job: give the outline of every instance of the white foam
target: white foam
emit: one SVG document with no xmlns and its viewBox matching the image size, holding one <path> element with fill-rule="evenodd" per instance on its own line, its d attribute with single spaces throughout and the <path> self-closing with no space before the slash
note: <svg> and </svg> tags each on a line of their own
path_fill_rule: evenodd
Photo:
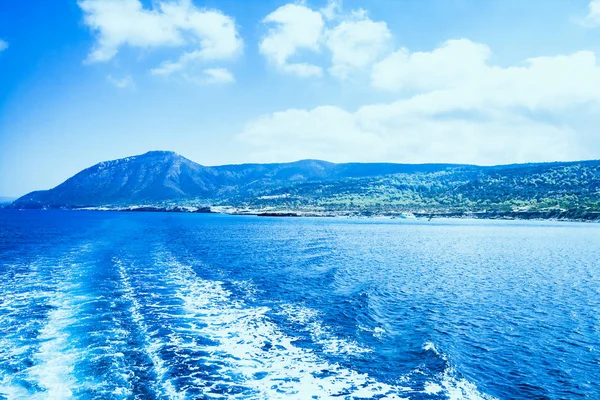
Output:
<svg viewBox="0 0 600 400">
<path fill-rule="evenodd" d="M 344 339 L 338 337 L 333 333 L 331 328 L 323 324 L 318 311 L 303 306 L 295 305 L 285 304 L 281 306 L 282 314 L 292 322 L 301 325 L 305 331 L 309 332 L 313 342 L 323 347 L 323 351 L 328 354 L 345 355 L 357 355 L 365 353 L 369 353 L 374 350 L 361 346 L 357 342 Z"/>
<path fill-rule="evenodd" d="M 426 342 L 423 347 L 423 350 L 428 351 L 432 351 L 436 354 L 439 355 L 439 353 L 434 343 L 430 342 Z"/>
<path fill-rule="evenodd" d="M 453 367 L 448 366 L 440 375 L 425 383 L 424 388 L 424 393 L 429 394 L 438 394 L 442 393 L 450 400 L 496 400 L 492 396 L 479 392 L 475 384 L 463 378 L 457 378 L 457 373 Z M 434 343 L 430 342 L 426 342 L 423 347 L 423 350 L 432 352 L 441 357 L 449 366 L 449 363 L 446 355 L 438 350 Z"/>
<path fill-rule="evenodd" d="M 2 315 L 0 326 L 3 336 L 0 342 L 0 359 L 4 365 L 9 365 L 18 371 L 9 373 L 5 370 L 0 370 L 0 392 L 10 399 L 60 399 L 72 396 L 75 383 L 73 375 L 74 363 L 76 355 L 69 347 L 70 338 L 66 328 L 74 321 L 75 305 L 64 292 L 72 288 L 65 286 L 66 268 L 64 262 L 76 253 L 67 255 L 59 265 L 50 265 L 41 258 L 29 264 L 10 266 L 14 270 L 26 271 L 14 275 L 13 280 L 0 282 L 0 291 L 3 296 L 1 307 Z M 25 314 L 32 306 L 43 304 L 51 306 L 52 310 L 41 320 Z M 15 360 L 22 360 L 31 357 L 35 365 L 27 369 L 21 364 L 15 364 Z M 16 384 L 20 380 L 24 380 L 41 392 L 33 394 L 22 385 Z M 24 333 L 38 330 L 38 336 L 33 340 Z M 47 276 L 48 269 L 52 269 L 52 274 Z"/>
<path fill-rule="evenodd" d="M 2 339 L 0 355 L 3 360 L 10 360 L 15 354 L 23 353 L 25 358 L 30 357 L 33 362 L 31 367 L 15 372 L 0 371 L 0 391 L 10 399 L 64 399 L 76 397 L 84 391 L 93 390 L 95 393 L 104 386 L 109 386 L 108 382 L 98 381 L 99 376 L 87 376 L 81 382 L 77 378 L 76 366 L 79 361 L 93 361 L 104 356 L 116 360 L 123 359 L 114 350 L 111 342 L 115 341 L 113 336 L 106 338 L 106 346 L 81 347 L 82 334 L 70 331 L 78 324 L 93 316 L 83 313 L 83 309 L 102 299 L 102 295 L 98 296 L 82 295 L 81 276 L 87 273 L 88 264 L 72 264 L 72 260 L 82 257 L 92 247 L 85 245 L 62 258 L 59 264 L 42 263 L 29 265 L 29 274 L 22 274 L 23 281 L 11 282 L 10 289 L 23 292 L 10 297 L 15 308 L 23 310 L 40 304 L 49 305 L 51 309 L 43 319 L 25 318 L 15 313 L 11 321 L 2 318 L 2 327 L 14 327 L 15 333 Z M 23 332 L 37 330 L 38 334 L 35 338 L 23 337 Z M 126 393 L 130 390 L 126 385 L 117 392 Z M 104 333 L 91 331 L 86 334 L 93 336 Z M 28 389 L 18 381 L 27 382 Z M 1 287 L 2 293 L 7 293 L 6 287 Z M 98 355 L 97 352 L 107 350 L 105 354 Z M 3 310 L 9 305 L 3 304 Z"/>
<path fill-rule="evenodd" d="M 221 282 L 201 280 L 191 268 L 172 261 L 168 263 L 170 280 L 180 287 L 176 294 L 183 302 L 192 331 L 196 335 L 210 339 L 215 344 L 207 347 L 212 357 L 204 362 L 219 367 L 219 376 L 212 386 L 205 389 L 205 393 L 215 395 L 217 388 L 223 385 L 242 385 L 250 390 L 253 398 L 283 399 L 296 398 L 331 398 L 335 396 L 370 398 L 374 396 L 387 399 L 400 399 L 404 389 L 379 382 L 365 374 L 359 373 L 328 362 L 310 350 L 294 346 L 295 338 L 286 335 L 265 314 L 271 310 L 265 307 L 250 307 L 240 300 L 233 299 Z M 344 346 L 336 344 L 328 329 L 323 327 L 315 335 L 323 341 L 330 341 L 329 350 L 346 351 Z M 313 318 L 310 310 L 302 308 L 303 313 L 295 314 L 300 318 Z M 226 398 L 248 398 L 249 392 L 239 394 L 228 393 Z M 190 335 L 190 329 L 179 330 L 175 327 L 175 331 L 181 335 Z M 199 387 L 206 383 L 198 381 Z"/>
<path fill-rule="evenodd" d="M 175 399 L 184 398 L 182 393 L 178 393 L 171 381 L 164 376 L 168 371 L 168 367 L 165 362 L 160 356 L 159 351 L 164 344 L 160 339 L 156 338 L 151 334 L 141 311 L 141 306 L 137 298 L 126 267 L 124 263 L 117 259 L 113 259 L 113 263 L 117 266 L 118 273 L 120 277 L 120 282 L 122 286 L 123 298 L 128 301 L 130 305 L 129 309 L 132 319 L 136 324 L 145 342 L 143 350 L 152 362 L 154 371 L 157 379 L 151 385 L 157 397 L 168 396 L 169 399 Z"/>
<path fill-rule="evenodd" d="M 357 325 L 358 329 L 368 332 L 372 333 L 373 337 L 380 339 L 382 339 L 385 335 L 387 333 L 385 329 L 384 328 L 379 326 L 372 328 L 362 325 Z"/>
<path fill-rule="evenodd" d="M 30 395 L 28 391 L 24 388 L 16 385 L 10 382 L 10 377 L 3 377 L 2 381 L 0 381 L 0 395 L 3 395 L 6 399 L 10 400 L 25 399 L 29 399 Z"/>
<path fill-rule="evenodd" d="M 48 399 L 63 399 L 72 397 L 76 381 L 73 374 L 74 366 L 78 353 L 69 346 L 70 336 L 66 329 L 75 321 L 75 307 L 65 295 L 58 294 L 50 304 L 56 308 L 49 313 L 47 323 L 40 332 L 38 338 L 41 343 L 35 357 L 35 365 L 29 369 L 29 375 L 44 392 L 38 394 L 33 398 Z"/>
<path fill-rule="evenodd" d="M 443 391 L 443 388 L 439 384 L 431 382 L 427 382 L 424 386 L 424 393 L 432 395 L 433 394 L 437 394 Z"/>
<path fill-rule="evenodd" d="M 413 392 L 412 388 L 379 382 L 370 376 L 330 363 L 311 350 L 294 345 L 295 338 L 284 333 L 266 314 L 272 310 L 266 307 L 251 307 L 241 300 L 234 299 L 222 282 L 201 280 L 191 268 L 171 260 L 164 267 L 169 271 L 168 279 L 179 286 L 176 295 L 183 301 L 191 329 L 175 330 L 177 334 L 186 335 L 193 334 L 211 339 L 215 344 L 205 349 L 212 354 L 206 363 L 220 366 L 219 374 L 222 378 L 216 380 L 206 393 L 216 394 L 210 390 L 235 383 L 250 388 L 253 394 L 251 398 L 285 399 L 292 398 L 330 398 L 345 397 L 399 399 Z M 331 329 L 321 322 L 319 312 L 306 307 L 294 305 L 283 305 L 280 312 L 292 322 L 299 324 L 309 331 L 314 342 L 322 346 L 325 352 L 352 355 L 372 351 L 353 342 L 335 337 Z M 431 395 L 444 395 L 453 400 L 490 400 L 494 398 L 480 393 L 474 384 L 464 379 L 457 379 L 455 371 L 449 367 L 440 376 L 425 384 L 423 393 Z M 423 349 L 434 352 L 442 357 L 433 343 L 426 343 Z M 249 398 L 248 392 L 237 394 L 228 394 L 226 398 Z"/>
<path fill-rule="evenodd" d="M 241 300 L 235 298 L 222 282 L 200 279 L 190 266 L 183 265 L 160 254 L 144 280 L 155 279 L 153 288 L 168 288 L 183 306 L 162 303 L 159 292 L 141 294 L 131 278 L 144 270 L 133 269 L 117 259 L 113 260 L 119 277 L 123 299 L 129 307 L 128 311 L 143 339 L 143 350 L 152 362 L 156 380 L 148 383 L 157 398 L 185 399 L 189 390 L 200 390 L 210 398 L 290 399 L 350 397 L 394 399 L 407 398 L 414 389 L 381 382 L 370 376 L 328 361 L 320 353 L 294 344 L 298 338 L 288 335 L 269 318 L 270 308 L 250 306 L 258 291 L 249 281 L 233 282 L 236 287 L 249 294 Z M 129 398 L 133 393 L 133 372 L 129 371 L 123 352 L 127 343 L 128 332 L 114 318 L 105 347 L 77 349 L 69 330 L 73 323 L 82 318 L 80 307 L 93 299 L 78 295 L 78 285 L 68 285 L 70 268 L 57 268 L 55 280 L 34 290 L 22 292 L 12 291 L 10 284 L 0 282 L 0 293 L 15 293 L 0 300 L 2 310 L 18 309 L 35 302 L 48 301 L 54 307 L 33 344 L 15 337 L 0 338 L 0 358 L 6 359 L 30 352 L 35 343 L 40 343 L 34 354 L 35 365 L 26 371 L 26 379 L 43 390 L 35 396 L 15 383 L 15 378 L 0 370 L 0 393 L 10 399 L 62 399 L 76 396 L 81 389 L 96 389 L 91 383 L 77 382 L 75 364 L 91 350 L 100 351 L 95 357 L 108 357 L 113 364 L 112 379 L 98 384 L 103 386 L 104 393 Z M 373 351 L 353 341 L 338 337 L 332 328 L 325 325 L 318 311 L 299 305 L 284 305 L 276 310 L 291 322 L 299 325 L 326 354 L 356 356 Z M 457 379 L 454 370 L 448 369 L 427 382 L 422 393 L 430 395 L 444 395 L 451 399 L 492 399 L 479 393 L 473 384 L 463 379 Z M 191 357 L 188 377 L 181 377 L 186 381 L 183 386 L 169 377 L 169 369 L 175 366 L 160 356 L 165 346 L 185 351 L 176 353 Z M 165 336 L 157 334 L 153 319 L 149 319 L 148 308 L 153 315 L 173 322 L 161 327 L 171 332 Z M 40 281 L 40 276 L 33 269 L 30 274 L 20 275 L 18 287 Z M 202 365 L 213 368 L 209 381 L 198 372 Z M 423 349 L 440 354 L 433 343 L 426 343 Z M 242 390 L 228 393 L 223 389 L 228 387 Z M 384 334 L 383 329 L 373 328 L 374 334 Z"/>
</svg>

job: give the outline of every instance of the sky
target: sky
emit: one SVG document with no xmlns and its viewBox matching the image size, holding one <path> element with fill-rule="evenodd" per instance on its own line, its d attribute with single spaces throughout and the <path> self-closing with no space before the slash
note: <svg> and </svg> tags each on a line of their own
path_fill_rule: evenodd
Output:
<svg viewBox="0 0 600 400">
<path fill-rule="evenodd" d="M 405 163 L 443 162 L 483 164 L 600 159 L 600 0 L 311 0 L 291 2 L 271 0 L 32 0 L 28 1 L 0 0 L 0 196 L 19 196 L 34 190 L 48 189 L 96 162 L 145 153 L 150 150 L 173 150 L 205 166 L 249 162 L 284 162 L 310 158 L 339 162 L 383 161 Z"/>
</svg>

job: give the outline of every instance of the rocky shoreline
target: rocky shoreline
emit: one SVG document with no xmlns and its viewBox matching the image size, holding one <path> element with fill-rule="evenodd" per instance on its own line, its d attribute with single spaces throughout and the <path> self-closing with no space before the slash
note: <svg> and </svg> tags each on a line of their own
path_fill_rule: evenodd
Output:
<svg viewBox="0 0 600 400">
<path fill-rule="evenodd" d="M 396 212 L 375 212 L 363 210 L 330 211 L 319 210 L 261 209 L 243 208 L 228 206 L 203 206 L 199 207 L 189 206 L 173 206 L 139 205 L 135 206 L 69 207 L 52 207 L 44 209 L 55 209 L 87 211 L 138 212 L 192 213 L 197 214 L 218 214 L 247 216 L 288 218 L 307 217 L 332 218 L 338 217 L 355 218 L 379 218 L 404 219 L 437 219 L 442 218 L 465 219 L 516 220 L 538 220 L 582 222 L 600 222 L 600 212 L 583 210 L 566 210 L 556 209 L 537 211 L 469 211 L 409 212 L 400 211 Z"/>
<path fill-rule="evenodd" d="M 600 222 L 600 212 L 594 212 L 579 210 L 550 210 L 546 211 L 512 211 L 502 212 L 498 211 L 482 212 L 453 212 L 431 213 L 414 213 L 415 217 L 420 218 L 462 218 L 485 219 L 520 220 L 549 220 L 562 221 L 585 222 Z"/>
</svg>

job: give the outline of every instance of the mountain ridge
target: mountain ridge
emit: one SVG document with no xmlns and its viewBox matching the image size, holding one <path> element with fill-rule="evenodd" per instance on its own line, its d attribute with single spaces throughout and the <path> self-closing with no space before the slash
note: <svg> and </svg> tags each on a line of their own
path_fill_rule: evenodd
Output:
<svg viewBox="0 0 600 400">
<path fill-rule="evenodd" d="M 395 173 L 405 169 L 435 170 L 456 165 L 452 164 L 405 164 L 383 163 L 349 163 L 337 164 L 326 161 L 309 159 L 286 163 L 273 163 L 231 164 L 219 166 L 204 166 L 171 151 L 149 151 L 144 154 L 100 162 L 79 172 L 54 188 L 31 192 L 17 199 L 13 204 L 17 207 L 29 208 L 48 207 L 78 207 L 139 202 L 151 202 L 192 198 L 208 198 L 215 194 L 219 196 L 233 185 L 250 186 L 260 180 L 283 181 L 300 181 L 378 175 L 383 173 L 367 170 L 378 167 L 385 169 L 384 173 Z"/>
<path fill-rule="evenodd" d="M 156 205 L 185 206 L 227 206 L 265 210 L 296 210 L 344 213 L 389 214 L 404 212 L 448 213 L 481 212 L 549 211 L 561 210 L 573 213 L 595 213 L 600 211 L 600 161 L 596 160 L 480 166 L 468 164 L 333 163 L 319 160 L 301 160 L 289 163 L 245 164 L 233 164 L 218 166 L 204 166 L 171 151 L 152 151 L 139 155 L 98 163 L 81 171 L 51 190 L 31 192 L 12 203 L 12 208 L 76 208 L 110 206 Z"/>
</svg>

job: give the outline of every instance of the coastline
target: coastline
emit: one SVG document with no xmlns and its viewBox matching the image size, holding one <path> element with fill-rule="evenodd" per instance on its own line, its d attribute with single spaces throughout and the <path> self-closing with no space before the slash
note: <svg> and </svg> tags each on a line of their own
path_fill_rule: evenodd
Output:
<svg viewBox="0 0 600 400">
<path fill-rule="evenodd" d="M 136 206 L 62 207 L 50 207 L 21 209 L 10 207 L 0 207 L 0 209 L 29 210 L 60 210 L 83 211 L 124 212 L 178 213 L 201 214 L 213 214 L 245 216 L 285 218 L 299 218 L 303 217 L 320 218 L 361 218 L 410 219 L 428 220 L 439 219 L 472 219 L 493 220 L 552 221 L 600 223 L 600 212 L 579 210 L 562 210 L 558 209 L 539 211 L 468 211 L 412 212 L 408 211 L 388 212 L 376 212 L 365 210 L 328 211 L 318 210 L 272 209 L 259 209 L 228 206 L 203 206 L 199 207 L 187 206 L 166 206 L 140 205 Z"/>
</svg>

